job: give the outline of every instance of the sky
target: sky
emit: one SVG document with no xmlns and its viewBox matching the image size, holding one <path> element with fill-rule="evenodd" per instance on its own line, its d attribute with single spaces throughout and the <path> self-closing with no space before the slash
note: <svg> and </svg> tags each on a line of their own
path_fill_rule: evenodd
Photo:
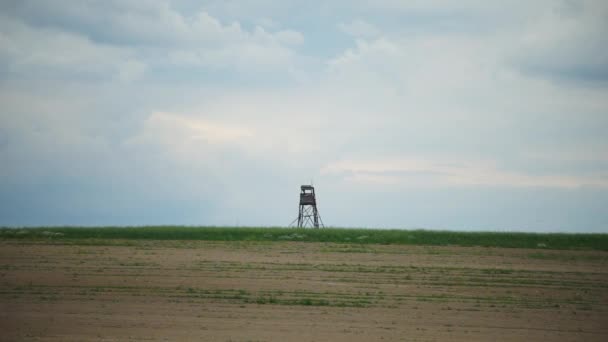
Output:
<svg viewBox="0 0 608 342">
<path fill-rule="evenodd" d="M 320 214 L 326 226 L 347 227 L 554 232 L 608 232 L 608 1 L 375 0 L 293 1 L 108 0 L 0 1 L 0 226 L 69 225 L 195 225 L 286 226 L 297 217 L 300 184 L 315 184 Z"/>
</svg>

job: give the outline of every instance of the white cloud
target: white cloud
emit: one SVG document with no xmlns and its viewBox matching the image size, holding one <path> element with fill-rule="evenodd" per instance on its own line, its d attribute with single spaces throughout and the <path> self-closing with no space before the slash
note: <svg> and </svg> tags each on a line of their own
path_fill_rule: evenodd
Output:
<svg viewBox="0 0 608 342">
<path fill-rule="evenodd" d="M 203 152 L 207 155 L 218 155 L 229 149 L 248 157 L 264 159 L 287 164 L 318 153 L 322 154 L 322 140 L 319 135 L 332 112 L 321 105 L 311 104 L 296 98 L 290 93 L 280 93 L 258 92 L 255 96 L 236 93 L 216 98 L 196 108 L 191 108 L 184 112 L 156 112 L 149 114 L 137 133 L 128 141 L 128 145 L 141 145 L 158 146 L 167 152 L 169 156 L 184 160 L 195 160 Z M 293 119 L 298 117 L 302 120 Z"/>
<path fill-rule="evenodd" d="M 355 1 L 349 3 L 360 12 L 367 13 L 371 17 L 387 17 L 392 19 L 385 22 L 378 20 L 379 26 L 383 33 L 390 38 L 417 37 L 436 34 L 449 38 L 462 33 L 492 48 L 500 48 L 499 53 L 506 63 L 519 71 L 535 77 L 568 82 L 572 80 L 606 83 L 608 64 L 608 42 L 605 33 L 608 28 L 608 4 L 601 0 L 564 1 L 557 0 L 521 1 L 511 1 L 507 3 L 495 1 L 404 1 L 382 0 L 371 2 Z"/>
<path fill-rule="evenodd" d="M 154 112 L 143 123 L 142 132 L 127 143 L 159 143 L 173 147 L 186 144 L 228 144 L 245 145 L 249 139 L 253 137 L 254 133 L 250 128 L 236 126 L 215 122 L 201 118 L 191 118 L 167 112 Z"/>
<path fill-rule="evenodd" d="M 299 32 L 288 30 L 283 30 L 275 32 L 269 32 L 260 26 L 256 27 L 250 32 L 243 30 L 237 22 L 226 26 L 205 12 L 201 12 L 189 25 L 178 39 L 184 39 L 187 43 L 168 51 L 171 62 L 180 65 L 229 69 L 228 68 L 234 67 L 241 71 L 256 70 L 269 70 L 288 67 L 293 64 L 296 56 L 293 46 L 297 46 L 303 42 L 303 36 Z"/>
<path fill-rule="evenodd" d="M 362 20 L 355 20 L 349 23 L 342 23 L 337 26 L 342 31 L 354 37 L 365 38 L 372 38 L 377 37 L 381 33 L 378 28 Z"/>
<path fill-rule="evenodd" d="M 532 175 L 521 172 L 500 170 L 493 161 L 467 161 L 460 159 L 452 159 L 432 160 L 420 158 L 407 158 L 400 157 L 396 158 L 366 160 L 343 160 L 326 165 L 321 172 L 325 174 L 334 174 L 341 175 L 345 181 L 357 184 L 373 184 L 388 185 L 392 187 L 398 186 L 421 187 L 480 186 L 503 187 L 544 187 L 563 188 L 596 187 L 608 188 L 608 174 L 593 177 L 562 175 L 564 174 L 538 175 Z"/>
<path fill-rule="evenodd" d="M 196 67 L 228 70 L 232 68 L 240 72 L 257 71 L 265 71 L 288 67 L 295 56 L 292 50 L 276 44 L 267 46 L 243 42 L 243 43 L 227 45 L 217 49 L 195 48 L 178 49 L 169 52 L 169 60 L 175 66 Z"/>
</svg>

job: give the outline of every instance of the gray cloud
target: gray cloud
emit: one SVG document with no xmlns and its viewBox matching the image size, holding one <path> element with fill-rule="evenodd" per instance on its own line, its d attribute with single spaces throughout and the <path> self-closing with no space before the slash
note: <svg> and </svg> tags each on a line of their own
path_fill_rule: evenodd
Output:
<svg viewBox="0 0 608 342">
<path fill-rule="evenodd" d="M 567 2 L 559 6 L 555 6 L 538 17 L 537 21 L 530 25 L 529 29 L 521 38 L 521 52 L 517 61 L 522 70 L 533 75 L 545 77 L 552 79 L 568 79 L 577 81 L 596 82 L 606 83 L 608 74 L 608 39 L 604 33 L 608 30 L 608 6 L 603 2 L 586 1 L 577 3 Z"/>
</svg>

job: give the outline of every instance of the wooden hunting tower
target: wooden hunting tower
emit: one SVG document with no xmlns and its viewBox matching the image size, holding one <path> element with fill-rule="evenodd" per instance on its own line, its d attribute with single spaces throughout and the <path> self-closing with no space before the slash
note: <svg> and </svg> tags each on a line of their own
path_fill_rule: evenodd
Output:
<svg viewBox="0 0 608 342">
<path fill-rule="evenodd" d="M 299 207 L 299 212 L 297 220 L 297 228 L 303 228 L 308 226 L 316 228 L 319 228 L 319 224 L 323 225 L 322 221 L 318 212 L 316 201 L 314 186 L 310 185 L 302 185 L 301 187 Z"/>
</svg>

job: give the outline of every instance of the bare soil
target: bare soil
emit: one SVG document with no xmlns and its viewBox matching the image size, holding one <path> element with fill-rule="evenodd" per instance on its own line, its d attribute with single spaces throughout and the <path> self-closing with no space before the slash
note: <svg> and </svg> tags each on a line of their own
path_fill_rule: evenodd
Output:
<svg viewBox="0 0 608 342">
<path fill-rule="evenodd" d="M 443 341 L 608 341 L 608 253 L 595 251 L 559 251 L 466 247 L 439 247 L 280 242 L 112 241 L 82 241 L 71 244 L 49 241 L 14 241 L 0 241 L 0 341 L 158 341 Z"/>
</svg>

